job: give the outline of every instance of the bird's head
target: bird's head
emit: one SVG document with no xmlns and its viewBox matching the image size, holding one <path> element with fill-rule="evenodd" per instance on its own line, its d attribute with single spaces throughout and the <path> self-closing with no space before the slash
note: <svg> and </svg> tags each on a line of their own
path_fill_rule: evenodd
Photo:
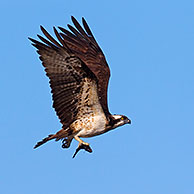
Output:
<svg viewBox="0 0 194 194">
<path fill-rule="evenodd" d="M 113 120 L 112 121 L 112 129 L 113 129 L 126 124 L 131 124 L 131 120 L 126 116 L 122 115 L 112 115 Z"/>
</svg>

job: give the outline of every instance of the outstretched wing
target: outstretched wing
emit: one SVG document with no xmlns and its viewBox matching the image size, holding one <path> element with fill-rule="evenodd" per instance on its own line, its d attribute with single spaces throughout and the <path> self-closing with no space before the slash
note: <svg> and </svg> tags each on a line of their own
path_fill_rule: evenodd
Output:
<svg viewBox="0 0 194 194">
<path fill-rule="evenodd" d="M 50 35 L 46 34 L 47 38 L 51 41 L 49 41 L 40 36 L 38 36 L 45 44 L 30 38 L 32 45 L 36 47 L 43 65 L 47 74 L 50 79 L 50 83 L 53 100 L 53 105 L 60 120 L 63 125 L 63 128 L 66 129 L 72 122 L 76 120 L 76 117 L 80 106 L 84 106 L 84 103 L 81 104 L 83 95 L 82 93 L 83 87 L 85 84 L 85 80 L 89 79 L 96 83 L 96 79 L 94 74 L 90 70 L 80 59 L 71 53 L 65 45 L 62 46 L 51 37 Z M 41 27 L 43 33 L 46 33 L 43 27 Z"/>
<path fill-rule="evenodd" d="M 60 120 L 63 125 L 63 128 L 67 128 L 76 118 L 80 104 L 84 106 L 81 99 L 84 95 L 83 94 L 83 87 L 85 87 L 84 83 L 86 83 L 89 79 L 95 89 L 97 84 L 97 92 L 96 94 L 104 112 L 107 116 L 110 114 L 108 109 L 107 102 L 107 91 L 108 83 L 110 75 L 110 71 L 102 51 L 95 40 L 84 18 L 82 18 L 83 24 L 85 30 L 81 27 L 79 23 L 72 16 L 72 20 L 77 30 L 68 24 L 68 28 L 73 32 L 71 32 L 63 28 L 59 27 L 63 33 L 59 33 L 54 27 L 54 31 L 58 41 L 56 40 L 41 26 L 41 30 L 47 39 L 43 38 L 42 36 L 38 35 L 39 38 L 42 42 L 35 40 L 30 38 L 34 47 L 36 47 L 48 77 L 50 78 L 50 83 L 53 100 L 53 105 Z"/>
<path fill-rule="evenodd" d="M 82 22 L 84 27 L 84 30 L 73 16 L 72 15 L 72 19 L 74 26 L 75 24 L 76 29 L 70 25 L 68 25 L 69 31 L 63 28 L 59 27 L 59 29 L 64 33 L 60 33 L 60 37 L 62 37 L 63 41 L 65 44 L 71 51 L 73 53 L 81 59 L 94 74 L 98 80 L 97 85 L 98 83 L 98 94 L 101 105 L 106 115 L 110 114 L 108 109 L 107 98 L 107 91 L 110 74 L 110 70 L 107 63 L 104 55 L 101 49 L 97 43 L 91 31 L 84 18 L 82 18 Z"/>
</svg>

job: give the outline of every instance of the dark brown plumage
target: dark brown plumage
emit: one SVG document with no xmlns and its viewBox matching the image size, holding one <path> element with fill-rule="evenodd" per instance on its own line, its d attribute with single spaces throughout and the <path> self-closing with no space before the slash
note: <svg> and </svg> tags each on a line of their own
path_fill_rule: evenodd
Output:
<svg viewBox="0 0 194 194">
<path fill-rule="evenodd" d="M 110 75 L 110 70 L 104 56 L 102 51 L 95 40 L 84 18 L 82 18 L 83 24 L 85 28 L 86 33 L 72 15 L 72 20 L 77 30 L 69 24 L 68 26 L 72 33 L 63 28 L 59 27 L 59 29 L 64 32 L 59 34 L 54 27 L 54 31 L 61 45 L 41 26 L 42 33 L 49 39 L 47 40 L 38 34 L 38 36 L 45 44 L 37 41 L 31 38 L 29 38 L 33 43 L 34 46 L 38 49 L 38 53 L 47 73 L 47 75 L 50 79 L 50 85 L 52 89 L 53 97 L 53 105 L 62 123 L 64 128 L 68 127 L 70 123 L 76 116 L 76 112 L 72 112 L 76 107 L 78 102 L 77 98 L 79 98 L 78 94 L 80 89 L 81 83 L 81 79 L 87 74 L 82 70 L 85 69 L 94 79 L 98 80 L 98 93 L 100 102 L 104 111 L 107 116 L 110 114 L 108 109 L 107 102 L 107 93 L 108 83 Z M 63 64 L 64 60 L 68 64 L 67 68 L 71 69 L 73 66 L 77 68 L 73 73 L 69 71 L 67 75 L 63 70 Z M 76 91 L 74 95 L 72 91 Z"/>
</svg>

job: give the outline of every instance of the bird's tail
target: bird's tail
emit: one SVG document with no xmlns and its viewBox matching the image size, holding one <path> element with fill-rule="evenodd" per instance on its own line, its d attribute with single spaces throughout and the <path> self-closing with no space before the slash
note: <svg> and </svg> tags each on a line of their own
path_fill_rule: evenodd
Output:
<svg viewBox="0 0 194 194">
<path fill-rule="evenodd" d="M 51 134 L 47 136 L 47 137 L 42 140 L 38 142 L 37 143 L 34 147 L 34 149 L 51 140 L 54 139 L 57 141 L 66 137 L 68 137 L 69 134 L 68 134 L 67 130 L 62 129 L 55 134 Z"/>
<path fill-rule="evenodd" d="M 34 147 L 34 149 L 40 146 L 50 140 L 54 139 L 55 137 L 54 138 L 55 134 L 49 134 L 51 135 L 47 135 L 49 136 L 47 137 L 42 140 L 38 142 L 37 143 Z"/>
</svg>

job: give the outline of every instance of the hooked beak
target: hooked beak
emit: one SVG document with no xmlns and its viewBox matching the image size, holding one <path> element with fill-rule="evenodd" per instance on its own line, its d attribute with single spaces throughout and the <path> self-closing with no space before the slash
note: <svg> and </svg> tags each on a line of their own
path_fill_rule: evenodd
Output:
<svg viewBox="0 0 194 194">
<path fill-rule="evenodd" d="M 131 124 L 131 120 L 129 119 L 128 118 L 127 124 Z"/>
</svg>

